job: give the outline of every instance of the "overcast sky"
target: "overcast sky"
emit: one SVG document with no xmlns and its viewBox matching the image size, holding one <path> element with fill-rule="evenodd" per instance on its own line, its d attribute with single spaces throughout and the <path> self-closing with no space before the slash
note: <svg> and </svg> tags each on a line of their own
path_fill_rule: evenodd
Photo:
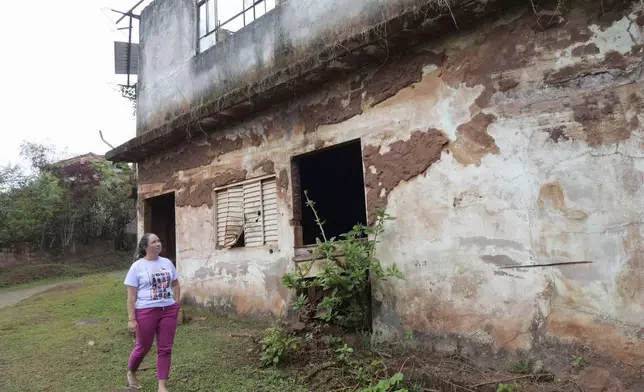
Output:
<svg viewBox="0 0 644 392">
<path fill-rule="evenodd" d="M 128 10 L 136 0 L 32 0 L 3 2 L 0 36 L 2 54 L 0 64 L 0 84 L 3 90 L 0 130 L 0 164 L 17 163 L 19 146 L 23 140 L 40 141 L 55 145 L 59 150 L 67 149 L 69 155 L 83 154 L 89 152 L 104 154 L 109 148 L 100 140 L 98 131 L 102 130 L 106 139 L 113 145 L 121 144 L 135 135 L 135 123 L 130 102 L 122 96 L 115 86 L 117 82 L 122 83 L 122 79 L 114 75 L 113 54 L 113 40 L 127 41 L 127 31 L 118 32 L 113 22 L 119 17 L 108 9 Z M 138 29 L 135 35 L 138 41 Z"/>
<path fill-rule="evenodd" d="M 2 22 L 0 26 L 1 59 L 0 64 L 0 85 L 3 90 L 0 129 L 0 165 L 19 162 L 19 147 L 23 140 L 50 144 L 60 151 L 66 151 L 65 157 L 91 152 L 103 154 L 110 148 L 100 140 L 98 131 L 102 130 L 107 141 L 116 147 L 135 136 L 135 122 L 130 101 L 122 97 L 116 83 L 125 83 L 125 76 L 114 74 L 114 40 L 127 42 L 127 31 L 118 31 L 117 27 L 127 26 L 127 18 L 118 26 L 114 24 L 120 16 L 109 9 L 128 11 L 138 0 L 31 0 L 29 1 L 7 1 L 2 4 Z M 242 9 L 242 0 L 219 0 L 219 20 L 224 21 Z M 138 22 L 135 20 L 134 41 L 138 43 Z M 138 14 L 151 0 L 147 0 L 134 12 Z M 270 8 L 274 8 L 274 0 L 267 0 Z M 241 23 L 240 18 L 226 28 Z"/>
</svg>

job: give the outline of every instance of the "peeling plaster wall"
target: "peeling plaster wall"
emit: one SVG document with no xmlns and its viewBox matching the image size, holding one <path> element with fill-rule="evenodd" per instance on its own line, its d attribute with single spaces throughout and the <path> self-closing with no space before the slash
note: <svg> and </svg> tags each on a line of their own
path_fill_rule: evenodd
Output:
<svg viewBox="0 0 644 392">
<path fill-rule="evenodd" d="M 198 303 L 243 314 L 284 314 L 291 295 L 279 284 L 279 278 L 292 264 L 294 237 L 290 221 L 293 216 L 290 170 L 290 157 L 360 137 L 363 148 L 366 191 L 369 212 L 381 205 L 399 219 L 387 224 L 378 257 L 386 264 L 396 263 L 407 278 L 374 286 L 374 327 L 379 337 L 390 338 L 411 331 L 438 349 L 491 360 L 511 352 L 558 353 L 569 359 L 571 353 L 585 353 L 634 375 L 644 359 L 644 225 L 644 88 L 642 57 L 644 38 L 644 11 L 640 5 L 619 2 L 601 16 L 599 2 L 570 2 L 563 17 L 538 18 L 529 10 L 518 10 L 497 20 L 365 70 L 215 134 L 195 135 L 178 148 L 139 164 L 140 199 L 173 190 L 177 192 L 177 233 L 178 267 L 187 297 Z M 215 250 L 211 187 L 272 173 L 278 177 L 279 243 L 274 247 Z M 503 266 L 578 260 L 594 261 L 588 265 L 541 268 L 498 269 Z M 406 162 L 400 169 L 394 162 Z"/>
<path fill-rule="evenodd" d="M 290 84 L 293 80 L 281 78 L 289 74 L 295 75 L 312 71 L 305 65 L 313 59 L 320 61 L 330 56 L 345 44 L 344 40 L 368 34 L 372 29 L 383 29 L 382 24 L 406 13 L 418 13 L 420 8 L 435 3 L 435 0 L 391 0 L 383 1 L 361 0 L 300 0 L 282 3 L 276 8 L 229 37 L 224 41 L 199 54 L 197 43 L 197 9 L 195 0 L 156 0 L 142 11 L 140 32 L 141 52 L 140 71 L 137 95 L 137 136 L 164 126 L 172 120 L 193 111 L 205 108 L 216 102 L 217 106 L 226 96 L 253 85 L 250 95 L 274 88 L 276 79 Z M 452 6 L 459 11 L 463 9 L 478 15 L 483 14 L 495 6 L 498 0 L 456 0 Z M 432 17 L 436 23 L 442 21 L 438 13 Z M 434 11 L 445 7 L 431 6 Z"/>
</svg>

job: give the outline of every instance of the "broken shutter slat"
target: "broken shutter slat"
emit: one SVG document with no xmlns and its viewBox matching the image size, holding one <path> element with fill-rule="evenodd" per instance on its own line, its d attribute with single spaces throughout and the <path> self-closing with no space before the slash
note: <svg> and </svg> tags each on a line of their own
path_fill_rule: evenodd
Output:
<svg viewBox="0 0 644 392">
<path fill-rule="evenodd" d="M 217 240 L 217 245 L 218 245 L 223 247 L 225 242 L 225 231 L 227 218 L 228 202 L 228 194 L 227 190 L 224 190 L 216 192 L 216 218 Z"/>
<path fill-rule="evenodd" d="M 263 229 L 264 239 L 265 243 L 277 242 L 278 238 L 277 227 L 277 205 L 276 201 L 277 195 L 276 188 L 277 190 L 275 178 L 262 182 L 262 205 Z"/>
<path fill-rule="evenodd" d="M 262 206 L 262 199 L 261 195 L 262 185 L 261 181 L 244 184 L 244 200 L 245 230 L 245 245 L 248 247 L 264 245 L 263 231 Z"/>
<path fill-rule="evenodd" d="M 222 244 L 224 248 L 229 248 L 235 245 L 243 232 L 244 224 L 243 193 L 243 186 L 235 186 L 227 189 L 227 203 L 225 229 L 224 240 Z"/>
</svg>

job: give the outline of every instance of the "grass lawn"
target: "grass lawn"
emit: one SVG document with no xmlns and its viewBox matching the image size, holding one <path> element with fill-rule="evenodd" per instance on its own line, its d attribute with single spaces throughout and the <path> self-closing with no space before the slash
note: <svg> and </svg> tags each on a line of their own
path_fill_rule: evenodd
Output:
<svg viewBox="0 0 644 392">
<path fill-rule="evenodd" d="M 81 284 L 65 286 L 35 296 L 16 306 L 0 309 L 0 391 L 115 391 L 125 386 L 124 378 L 128 356 L 134 342 L 133 338 L 126 330 L 125 290 L 121 279 L 103 274 L 84 277 Z M 230 333 L 251 334 L 266 326 L 216 317 L 204 311 L 185 308 L 186 312 L 192 315 L 199 314 L 207 319 L 180 326 L 176 337 L 170 386 L 170 391 L 306 391 L 306 387 L 296 385 L 291 375 L 279 369 L 258 369 L 258 358 L 250 352 L 254 346 L 249 340 L 229 337 Z M 146 391 L 156 391 L 156 353 L 154 347 L 141 367 L 140 379 Z M 76 326 L 77 321 L 95 319 L 100 323 Z"/>
<path fill-rule="evenodd" d="M 37 286 L 46 285 L 70 280 L 70 277 L 62 276 L 58 276 L 60 277 L 47 278 L 25 283 L 18 284 L 9 286 L 0 286 L 0 293 L 4 293 L 9 292 L 26 289 Z"/>
<path fill-rule="evenodd" d="M 36 285 L 53 283 L 87 275 L 98 273 L 128 269 L 132 262 L 132 255 L 127 252 L 111 252 L 91 257 L 54 260 L 50 262 L 42 263 L 19 265 L 15 265 L 0 269 L 0 293 L 29 287 Z"/>
</svg>

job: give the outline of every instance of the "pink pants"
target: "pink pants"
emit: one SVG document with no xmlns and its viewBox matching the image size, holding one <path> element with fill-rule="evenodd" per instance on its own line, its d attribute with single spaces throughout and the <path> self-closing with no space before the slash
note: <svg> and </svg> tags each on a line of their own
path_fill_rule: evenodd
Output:
<svg viewBox="0 0 644 392">
<path fill-rule="evenodd" d="M 136 344 L 130 356 L 128 364 L 128 369 L 135 372 L 139 367 L 144 358 L 151 348 L 156 333 L 157 339 L 157 380 L 167 380 L 169 376 L 171 361 L 171 355 L 177 324 L 177 320 L 180 307 L 177 303 L 170 306 L 154 308 L 138 309 L 135 311 L 135 315 L 137 323 L 136 338 Z"/>
</svg>

